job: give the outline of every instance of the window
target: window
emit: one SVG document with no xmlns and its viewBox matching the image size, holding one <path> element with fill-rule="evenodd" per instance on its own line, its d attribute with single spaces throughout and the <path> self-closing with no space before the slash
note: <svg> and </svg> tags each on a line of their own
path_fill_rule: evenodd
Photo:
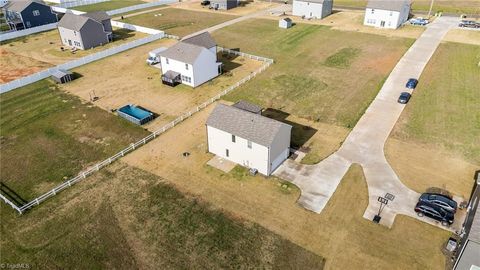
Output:
<svg viewBox="0 0 480 270">
<path fill-rule="evenodd" d="M 236 138 L 235 135 L 231 135 L 232 142 L 235 143 L 236 142 Z"/>
<path fill-rule="evenodd" d="M 372 9 L 371 12 L 371 14 L 374 14 L 374 9 Z"/>
<path fill-rule="evenodd" d="M 226 157 L 229 157 L 229 149 L 226 149 Z"/>
<path fill-rule="evenodd" d="M 169 64 L 169 59 L 167 58 L 165 58 L 166 64 Z"/>
<path fill-rule="evenodd" d="M 187 64 L 185 64 L 186 71 L 187 70 L 189 69 L 189 65 Z"/>
<path fill-rule="evenodd" d="M 252 149 L 252 142 L 251 141 L 247 141 L 247 147 L 250 149 Z"/>
<path fill-rule="evenodd" d="M 33 16 L 39 16 L 40 14 L 39 10 L 33 10 Z"/>
<path fill-rule="evenodd" d="M 390 11 L 389 16 L 393 16 L 393 12 Z"/>
<path fill-rule="evenodd" d="M 28 27 L 26 28 L 31 27 L 31 25 L 30 21 L 26 21 L 26 25 Z"/>
</svg>

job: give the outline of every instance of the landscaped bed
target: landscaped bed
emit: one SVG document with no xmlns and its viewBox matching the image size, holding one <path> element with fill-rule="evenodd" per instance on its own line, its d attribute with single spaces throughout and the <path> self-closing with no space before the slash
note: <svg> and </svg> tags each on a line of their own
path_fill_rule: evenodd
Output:
<svg viewBox="0 0 480 270">
<path fill-rule="evenodd" d="M 236 18 L 236 16 L 221 14 L 216 14 L 208 12 L 192 11 L 184 9 L 172 8 L 167 8 L 126 18 L 122 21 L 124 22 L 160 30 L 164 31 L 169 34 L 180 36 L 184 36 L 226 21 Z"/>
</svg>

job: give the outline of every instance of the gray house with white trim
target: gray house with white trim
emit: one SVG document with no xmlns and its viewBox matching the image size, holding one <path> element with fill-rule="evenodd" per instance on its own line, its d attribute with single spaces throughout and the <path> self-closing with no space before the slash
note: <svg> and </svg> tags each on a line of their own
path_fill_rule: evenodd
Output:
<svg viewBox="0 0 480 270">
<path fill-rule="evenodd" d="M 57 22 L 58 21 L 57 14 L 52 11 L 51 7 L 47 5 L 41 1 L 24 1 L 12 0 L 3 7 L 2 9 L 5 16 L 6 23 L 7 23 L 11 30 L 20 30 L 39 26 Z"/>
<path fill-rule="evenodd" d="M 58 28 L 62 43 L 66 46 L 84 50 L 100 46 L 113 41 L 113 32 L 111 24 L 111 18 L 105 11 L 98 11 L 79 15 L 77 15 L 68 13 L 64 15 L 58 24 Z"/>
</svg>

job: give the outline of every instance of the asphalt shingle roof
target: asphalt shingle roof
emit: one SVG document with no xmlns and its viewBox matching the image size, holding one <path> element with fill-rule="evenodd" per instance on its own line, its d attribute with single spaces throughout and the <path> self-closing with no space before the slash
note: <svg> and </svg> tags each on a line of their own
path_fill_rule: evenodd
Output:
<svg viewBox="0 0 480 270">
<path fill-rule="evenodd" d="M 262 109 L 263 108 L 255 104 L 253 104 L 243 100 L 241 100 L 239 101 L 233 105 L 232 106 L 249 112 L 254 113 L 261 113 Z"/>
<path fill-rule="evenodd" d="M 206 125 L 227 132 L 231 134 L 256 143 L 268 147 L 270 147 L 276 136 L 283 126 L 291 128 L 291 126 L 273 119 L 272 119 L 240 109 L 235 107 L 222 104 L 218 104 L 214 109 L 207 120 Z"/>
<path fill-rule="evenodd" d="M 36 2 L 40 4 L 47 5 L 42 1 L 37 0 L 35 1 L 21 1 L 12 0 L 14 1 L 10 1 L 4 8 L 9 10 L 17 12 L 21 12 L 26 8 L 33 2 Z"/>
<path fill-rule="evenodd" d="M 198 46 L 182 42 L 177 43 L 166 50 L 160 53 L 160 57 L 161 56 L 179 61 L 184 63 L 193 64 L 202 51 L 202 50 L 206 50 L 205 48 Z"/>
<path fill-rule="evenodd" d="M 199 46 L 204 47 L 207 49 L 209 49 L 216 46 L 217 45 L 215 41 L 208 32 L 203 32 L 203 33 L 190 37 L 186 38 L 180 41 L 187 43 Z"/>
<path fill-rule="evenodd" d="M 102 11 L 96 11 L 98 12 L 93 12 L 77 15 L 69 13 L 66 13 L 59 22 L 58 26 L 69 29 L 77 31 L 81 31 L 80 30 L 89 19 L 93 20 L 100 23 L 104 20 L 106 19 L 110 19 L 110 17 L 106 12 Z"/>
<path fill-rule="evenodd" d="M 406 3 L 410 4 L 410 0 L 369 0 L 367 4 L 367 8 L 378 9 L 383 10 L 394 11 L 398 11 L 398 12 L 402 11 Z"/>
</svg>

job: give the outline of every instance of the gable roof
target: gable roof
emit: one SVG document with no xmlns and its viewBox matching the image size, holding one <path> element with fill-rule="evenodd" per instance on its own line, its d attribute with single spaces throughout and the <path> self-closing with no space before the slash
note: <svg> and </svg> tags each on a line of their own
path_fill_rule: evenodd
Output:
<svg viewBox="0 0 480 270">
<path fill-rule="evenodd" d="M 176 60 L 184 63 L 193 64 L 203 50 L 207 50 L 203 47 L 202 47 L 190 44 L 183 42 L 179 42 L 164 51 L 159 53 L 159 55 L 168 58 Z"/>
<path fill-rule="evenodd" d="M 250 103 L 244 100 L 241 100 L 236 103 L 232 105 L 232 106 L 249 112 L 258 114 L 261 113 L 262 109 L 263 108 L 255 104 Z"/>
<path fill-rule="evenodd" d="M 289 18 L 282 18 L 281 20 L 288 22 L 292 22 L 293 21 Z"/>
<path fill-rule="evenodd" d="M 208 32 L 203 32 L 203 33 L 190 37 L 182 39 L 181 41 L 187 43 L 199 46 L 204 47 L 207 49 L 209 49 L 216 46 L 217 45 L 213 38 L 212 37 Z"/>
<path fill-rule="evenodd" d="M 111 15 L 110 17 L 105 11 L 93 11 L 95 12 L 90 12 L 82 14 L 81 15 L 81 16 L 85 16 L 99 22 L 101 22 L 105 20 L 111 19 Z"/>
<path fill-rule="evenodd" d="M 106 12 L 102 11 L 96 11 L 98 12 L 93 12 L 76 15 L 71 13 L 66 13 L 59 22 L 57 26 L 73 30 L 78 31 L 83 27 L 88 20 L 92 20 L 97 22 L 100 23 L 104 20 L 106 19 L 110 19 L 110 17 Z"/>
<path fill-rule="evenodd" d="M 73 73 L 71 72 L 63 69 L 59 69 L 55 71 L 52 73 L 52 77 L 53 76 L 57 78 L 61 78 L 66 75 L 70 75 Z"/>
<path fill-rule="evenodd" d="M 214 109 L 207 120 L 206 125 L 226 132 L 261 145 L 268 147 L 272 144 L 276 136 L 284 127 L 291 128 L 291 126 L 281 122 L 256 114 L 230 106 L 222 104 L 218 104 Z"/>
<path fill-rule="evenodd" d="M 392 11 L 398 11 L 398 12 L 402 11 L 405 5 L 406 4 L 410 4 L 410 0 L 369 0 L 366 7 L 368 8 Z"/>
<path fill-rule="evenodd" d="M 43 1 L 37 0 L 33 1 L 29 0 L 25 1 L 26 0 L 10 0 L 4 7 L 5 9 L 17 12 L 21 12 L 31 4 L 34 2 L 35 2 L 39 4 L 47 6 Z"/>
</svg>

